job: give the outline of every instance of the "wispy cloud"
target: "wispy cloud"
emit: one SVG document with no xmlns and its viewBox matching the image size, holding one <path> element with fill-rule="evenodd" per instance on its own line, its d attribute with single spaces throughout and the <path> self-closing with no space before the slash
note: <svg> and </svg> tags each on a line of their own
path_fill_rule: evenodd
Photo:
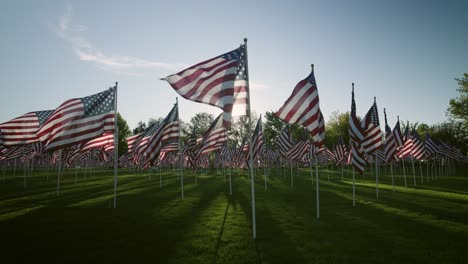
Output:
<svg viewBox="0 0 468 264">
<path fill-rule="evenodd" d="M 95 47 L 86 39 L 83 33 L 89 29 L 86 25 L 72 24 L 73 10 L 72 5 L 68 5 L 65 13 L 60 18 L 57 24 L 51 26 L 53 31 L 62 39 L 71 45 L 72 50 L 79 60 L 89 62 L 95 63 L 98 68 L 118 73 L 130 75 L 141 75 L 137 69 L 152 68 L 157 68 L 168 71 L 178 71 L 188 66 L 180 63 L 169 63 L 153 61 L 143 59 L 130 56 L 116 55 L 112 55 L 106 54 L 101 50 Z"/>
<path fill-rule="evenodd" d="M 267 84 L 255 82 L 256 81 L 250 81 L 249 83 L 250 87 L 252 90 L 256 90 L 260 91 L 261 90 L 265 90 L 269 88 L 269 86 Z"/>
</svg>

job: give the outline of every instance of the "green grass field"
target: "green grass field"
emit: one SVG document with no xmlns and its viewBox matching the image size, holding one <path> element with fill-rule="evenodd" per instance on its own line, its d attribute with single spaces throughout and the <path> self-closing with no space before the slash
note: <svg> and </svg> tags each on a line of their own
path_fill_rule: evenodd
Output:
<svg viewBox="0 0 468 264">
<path fill-rule="evenodd" d="M 180 199 L 180 185 L 176 171 L 163 170 L 164 185 L 160 186 L 159 171 L 149 175 L 122 170 L 119 175 L 117 209 L 112 209 L 113 179 L 111 170 L 90 173 L 78 172 L 76 184 L 74 171 L 66 170 L 61 182 L 60 196 L 56 195 L 56 175 L 51 171 L 47 179 L 45 172 L 35 172 L 27 178 L 27 185 L 25 189 L 22 170 L 17 170 L 14 178 L 11 172 L 0 178 L 0 227 L 2 263 L 81 263 L 85 262 L 151 263 L 468 263 L 468 168 L 457 168 L 454 176 L 442 176 L 427 183 L 425 173 L 423 185 L 417 171 L 417 186 L 413 186 L 412 171 L 408 176 L 408 188 L 404 187 L 403 177 L 399 174 L 395 180 L 397 187 L 392 191 L 390 173 L 382 168 L 379 184 L 379 198 L 376 198 L 375 178 L 368 175 L 356 177 L 356 206 L 352 207 L 352 184 L 350 172 L 346 171 L 343 181 L 339 171 L 320 171 L 320 220 L 316 218 L 316 192 L 308 169 L 294 170 L 294 187 L 291 187 L 289 169 L 285 174 L 273 168 L 265 191 L 263 170 L 257 170 L 256 183 L 257 239 L 252 239 L 250 186 L 245 171 L 233 171 L 233 195 L 229 196 L 229 183 L 224 181 L 223 173 L 214 171 L 198 175 L 198 185 L 193 173 L 185 172 L 185 200 Z"/>
</svg>

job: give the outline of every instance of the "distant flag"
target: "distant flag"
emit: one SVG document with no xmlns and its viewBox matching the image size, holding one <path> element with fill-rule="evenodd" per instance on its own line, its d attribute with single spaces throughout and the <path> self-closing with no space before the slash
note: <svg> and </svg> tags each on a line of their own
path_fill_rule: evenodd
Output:
<svg viewBox="0 0 468 264">
<path fill-rule="evenodd" d="M 362 143 L 362 147 L 365 153 L 369 155 L 373 154 L 382 144 L 382 139 L 379 120 L 378 111 L 376 102 L 376 98 L 374 96 L 374 102 L 366 115 L 361 122 L 361 127 L 363 128 L 365 136 L 364 140 Z"/>
<path fill-rule="evenodd" d="M 44 145 L 46 151 L 51 151 L 63 148 L 90 140 L 99 136 L 107 132 L 113 133 L 115 128 L 114 112 L 115 104 L 115 93 L 116 87 L 112 87 L 104 92 L 81 98 L 71 99 L 63 103 L 56 109 L 53 112 L 42 125 L 36 133 L 39 139 Z"/>
<path fill-rule="evenodd" d="M 346 146 L 344 143 L 343 138 L 341 135 L 338 140 L 337 146 L 336 144 L 335 147 L 335 153 L 337 164 L 344 164 L 345 156 L 346 158 L 347 152 Z"/>
<path fill-rule="evenodd" d="M 397 145 L 396 147 L 395 139 L 392 132 L 391 128 L 388 126 L 386 112 L 384 108 L 385 126 L 385 161 L 386 163 L 390 163 L 395 158 L 396 150 Z"/>
<path fill-rule="evenodd" d="M 18 117 L 4 123 L 0 124 L 0 140 L 4 146 L 11 146 L 28 144 L 40 141 L 39 140 L 36 133 L 40 126 L 42 126 L 49 116 L 52 114 L 53 110 L 49 110 L 45 111 L 41 111 L 31 112 Z"/>
<path fill-rule="evenodd" d="M 417 160 L 421 160 L 424 159 L 425 155 L 425 148 L 424 143 L 421 139 L 419 135 L 416 130 L 413 130 L 411 134 L 411 135 L 413 142 L 413 147 L 411 151 L 411 155 Z"/>
<path fill-rule="evenodd" d="M 144 149 L 143 153 L 144 165 L 143 163 L 144 168 L 149 168 L 157 159 L 161 148 L 163 143 L 171 140 L 175 140 L 179 138 L 179 125 L 178 104 L 176 103 L 172 109 L 157 129 L 149 138 Z"/>
<path fill-rule="evenodd" d="M 350 117 L 349 122 L 349 133 L 351 141 L 351 149 L 350 149 L 352 156 L 351 161 L 355 169 L 362 175 L 364 171 L 365 162 L 364 155 L 362 148 L 362 144 L 365 139 L 365 132 L 362 128 L 360 123 L 356 115 L 356 106 L 354 98 L 354 82 L 352 85 L 352 100 Z"/>
<path fill-rule="evenodd" d="M 288 151 L 292 148 L 293 144 L 290 133 L 289 128 L 289 126 L 285 126 L 278 137 L 276 142 L 277 148 L 278 148 L 280 153 L 283 157 L 287 157 L 287 155 Z"/>
<path fill-rule="evenodd" d="M 425 146 L 428 155 L 433 155 L 437 154 L 439 150 L 438 151 L 438 146 L 437 144 L 427 132 L 426 130 L 426 133 Z"/>
<path fill-rule="evenodd" d="M 232 51 L 202 62 L 188 68 L 178 73 L 170 75 L 162 79 L 167 81 L 173 88 L 178 93 L 183 97 L 189 100 L 219 107 L 223 110 L 223 124 L 226 129 L 230 129 L 232 115 L 246 115 L 248 99 L 249 95 L 247 83 L 248 78 L 246 68 L 245 45 L 241 45 L 240 47 Z"/>
<path fill-rule="evenodd" d="M 409 132 L 409 123 L 408 123 L 405 129 L 405 131 L 403 135 L 403 145 L 399 150 L 398 154 L 398 158 L 404 158 L 410 155 L 413 148 L 413 140 Z"/>
<path fill-rule="evenodd" d="M 303 131 L 305 132 L 301 139 L 293 145 L 287 153 L 286 157 L 290 160 L 302 161 L 306 161 L 307 155 L 309 151 L 310 147 L 309 138 L 308 140 L 307 130 Z"/>
<path fill-rule="evenodd" d="M 223 127 L 221 118 L 222 114 L 220 114 L 212 123 L 209 128 L 205 133 L 201 142 L 199 143 L 197 151 L 197 158 L 205 154 L 208 154 L 216 150 L 220 150 L 226 141 L 227 143 L 226 129 Z"/>
<path fill-rule="evenodd" d="M 263 153 L 264 145 L 263 131 L 262 124 L 262 118 L 261 115 L 257 122 L 252 138 L 252 144 L 253 148 L 252 150 L 253 160 L 255 160 L 259 155 L 259 154 Z M 247 157 L 249 160 L 249 155 Z"/>
<path fill-rule="evenodd" d="M 308 77 L 298 83 L 294 89 L 291 95 L 275 115 L 289 124 L 299 124 L 304 126 L 309 132 L 315 142 L 323 142 L 325 137 L 324 130 L 323 117 L 320 112 L 318 91 L 314 75 L 313 66 L 312 64 L 312 70 Z"/>
<path fill-rule="evenodd" d="M 110 146 L 114 147 L 114 134 L 112 133 L 107 133 L 100 136 L 98 137 L 89 141 L 88 141 L 81 146 L 81 151 L 86 151 L 90 149 L 103 147 Z"/>
<path fill-rule="evenodd" d="M 397 122 L 392 132 L 397 148 L 403 145 L 404 144 L 403 137 L 400 127 L 399 117 L 397 117 Z"/>
</svg>

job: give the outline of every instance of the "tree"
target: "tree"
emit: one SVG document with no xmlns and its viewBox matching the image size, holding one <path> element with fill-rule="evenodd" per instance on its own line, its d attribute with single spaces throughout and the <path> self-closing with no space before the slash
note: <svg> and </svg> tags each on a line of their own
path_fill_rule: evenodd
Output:
<svg viewBox="0 0 468 264">
<path fill-rule="evenodd" d="M 182 127 L 182 133 L 189 136 L 192 135 L 193 130 L 195 129 L 195 133 L 197 137 L 201 136 L 207 131 L 214 119 L 213 115 L 205 112 L 201 112 L 196 114 L 191 118 L 189 123 L 188 123 Z"/>
<path fill-rule="evenodd" d="M 454 120 L 446 122 L 431 126 L 428 132 L 430 132 L 431 136 L 436 139 L 442 141 L 451 145 L 462 151 L 465 155 L 468 151 L 468 129 L 462 121 L 452 121 Z"/>
<path fill-rule="evenodd" d="M 235 144 L 239 145 L 241 144 L 243 140 L 247 135 L 252 136 L 254 130 L 257 122 L 258 120 L 258 116 L 255 112 L 251 112 L 251 131 L 248 130 L 248 117 L 246 116 L 241 116 L 236 119 L 233 119 L 231 126 L 231 129 L 232 130 L 228 131 L 228 136 L 229 140 Z"/>
<path fill-rule="evenodd" d="M 277 117 L 273 111 L 269 112 L 268 111 L 265 113 L 264 134 L 264 140 L 267 145 L 272 146 L 275 150 L 276 146 L 276 139 L 285 125 L 284 121 Z"/>
<path fill-rule="evenodd" d="M 447 114 L 450 118 L 463 120 L 466 129 L 468 126 L 468 73 L 464 73 L 463 78 L 460 79 L 456 78 L 459 88 L 456 90 L 460 92 L 459 98 L 450 99 L 449 106 L 447 110 Z"/>
<path fill-rule="evenodd" d="M 149 127 L 156 124 L 158 127 L 164 120 L 164 118 L 160 117 L 156 118 L 150 118 L 148 121 L 148 127 Z"/>
<path fill-rule="evenodd" d="M 130 136 L 131 134 L 129 127 L 126 120 L 119 114 L 121 113 L 117 113 L 117 117 L 118 137 L 118 155 L 119 157 L 128 151 L 128 148 L 126 138 Z"/>
<path fill-rule="evenodd" d="M 141 121 L 139 121 L 136 128 L 132 131 L 134 136 L 135 135 L 142 133 L 147 127 L 146 123 Z"/>
<path fill-rule="evenodd" d="M 339 111 L 335 111 L 331 114 L 330 118 L 326 124 L 326 139 L 325 143 L 327 147 L 331 149 L 333 145 L 337 143 L 340 136 L 343 136 L 343 140 L 346 145 L 349 143 L 349 122 L 350 112 L 340 113 Z"/>
</svg>

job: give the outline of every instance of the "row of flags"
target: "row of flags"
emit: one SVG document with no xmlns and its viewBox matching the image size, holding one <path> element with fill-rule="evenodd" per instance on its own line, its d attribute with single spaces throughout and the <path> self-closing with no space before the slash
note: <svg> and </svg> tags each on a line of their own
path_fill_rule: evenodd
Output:
<svg viewBox="0 0 468 264">
<path fill-rule="evenodd" d="M 239 48 L 199 63 L 177 73 L 163 78 L 175 91 L 188 100 L 215 106 L 223 110 L 200 139 L 191 138 L 183 150 L 180 141 L 178 103 L 175 104 L 162 123 L 152 125 L 140 134 L 127 138 L 128 148 L 127 158 L 130 164 L 147 168 L 156 164 L 161 153 L 176 152 L 187 156 L 188 164 L 194 165 L 200 157 L 222 149 L 227 141 L 226 133 L 230 128 L 233 116 L 250 114 L 247 59 L 247 47 L 244 43 Z M 89 96 L 68 100 L 53 110 L 31 112 L 4 123 L 0 124 L 0 147 L 3 158 L 20 156 L 17 146 L 27 145 L 37 154 L 72 148 L 75 154 L 101 148 L 107 153 L 113 150 L 116 140 L 115 136 L 116 86 L 105 91 Z M 422 142 L 416 131 L 401 133 L 399 120 L 392 131 L 389 127 L 385 111 L 385 140 L 382 140 L 376 98 L 362 121 L 357 118 L 353 83 L 351 109 L 349 124 L 349 152 L 346 152 L 345 143 L 341 137 L 333 150 L 336 163 L 350 162 L 359 173 L 363 173 L 367 157 L 378 154 L 386 163 L 410 156 L 418 160 L 426 158 L 426 153 L 440 152 L 438 147 L 427 134 L 426 144 Z M 305 161 L 323 149 L 325 137 L 325 123 L 320 107 L 317 85 L 312 64 L 312 70 L 306 78 L 298 82 L 290 96 L 275 115 L 289 124 L 298 124 L 304 128 L 304 136 L 293 145 L 288 127 L 284 128 L 278 138 L 276 146 L 281 156 L 287 159 Z M 253 159 L 263 156 L 273 157 L 271 148 L 264 146 L 261 116 L 252 135 L 242 143 L 241 149 L 247 148 L 230 159 L 238 159 L 238 165 L 243 158 L 250 159 L 250 144 Z M 459 158 L 464 157 L 452 147 L 442 147 L 443 153 Z M 227 147 L 223 158 L 227 156 Z M 246 156 L 240 159 L 244 151 Z M 167 148 L 172 143 L 172 149 Z"/>
</svg>

